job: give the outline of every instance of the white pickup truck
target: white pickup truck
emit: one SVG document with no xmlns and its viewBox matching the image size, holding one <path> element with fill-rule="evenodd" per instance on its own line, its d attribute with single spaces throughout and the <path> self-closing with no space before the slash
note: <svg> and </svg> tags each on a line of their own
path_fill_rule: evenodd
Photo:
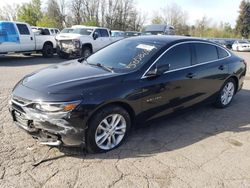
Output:
<svg viewBox="0 0 250 188">
<path fill-rule="evenodd" d="M 2 55 L 12 53 L 22 53 L 26 55 L 30 55 L 33 52 L 42 52 L 43 56 L 46 57 L 52 57 L 54 53 L 54 49 L 56 49 L 56 44 L 55 37 L 53 36 L 40 35 L 36 35 L 33 33 L 29 24 L 21 22 L 1 21 L 0 22 L 0 55 Z"/>
<path fill-rule="evenodd" d="M 57 46 L 57 51 L 58 55 L 62 58 L 67 58 L 71 55 L 81 57 L 87 57 L 98 50 L 118 40 L 119 40 L 119 38 L 113 37 L 110 36 L 110 30 L 106 28 L 95 27 L 79 26 L 76 27 L 72 26 L 73 30 L 72 32 L 68 33 L 62 33 L 56 36 Z"/>
</svg>

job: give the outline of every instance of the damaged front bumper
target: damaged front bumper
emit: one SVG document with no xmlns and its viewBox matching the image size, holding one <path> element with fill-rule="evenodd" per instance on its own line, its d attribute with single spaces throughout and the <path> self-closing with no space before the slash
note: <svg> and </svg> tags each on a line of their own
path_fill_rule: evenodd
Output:
<svg viewBox="0 0 250 188">
<path fill-rule="evenodd" d="M 48 113 L 40 112 L 25 105 L 19 101 L 12 98 L 9 103 L 9 110 L 14 121 L 16 125 L 24 130 L 31 135 L 33 138 L 38 139 L 41 144 L 56 146 L 62 145 L 67 146 L 81 146 L 85 144 L 85 140 L 84 136 L 85 134 L 85 130 L 82 119 L 82 115 L 77 111 L 54 113 Z"/>
</svg>

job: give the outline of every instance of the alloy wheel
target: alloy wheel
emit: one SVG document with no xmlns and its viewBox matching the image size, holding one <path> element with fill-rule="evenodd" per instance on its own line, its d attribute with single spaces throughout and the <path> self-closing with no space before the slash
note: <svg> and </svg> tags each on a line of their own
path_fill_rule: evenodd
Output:
<svg viewBox="0 0 250 188">
<path fill-rule="evenodd" d="M 127 126 L 125 118 L 122 115 L 118 114 L 111 114 L 103 119 L 97 127 L 95 134 L 95 141 L 97 146 L 101 149 L 105 150 L 109 150 L 117 146 L 123 139 L 125 135 Z"/>
<path fill-rule="evenodd" d="M 232 100 L 233 96 L 235 92 L 235 87 L 233 82 L 228 82 L 224 87 L 222 91 L 221 98 L 221 103 L 225 106 L 229 104 Z"/>
</svg>

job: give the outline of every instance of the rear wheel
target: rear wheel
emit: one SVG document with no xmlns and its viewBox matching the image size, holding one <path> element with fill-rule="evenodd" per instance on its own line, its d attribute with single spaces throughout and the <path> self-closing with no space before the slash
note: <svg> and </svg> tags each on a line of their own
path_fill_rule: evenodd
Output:
<svg viewBox="0 0 250 188">
<path fill-rule="evenodd" d="M 129 113 L 124 109 L 118 106 L 113 105 L 102 109 L 98 111 L 90 121 L 86 136 L 86 146 L 88 151 L 92 153 L 109 151 L 120 146 L 126 137 L 130 128 L 131 124 Z"/>
<path fill-rule="evenodd" d="M 44 44 L 42 51 L 43 56 L 49 58 L 53 56 L 54 52 L 53 46 L 50 44 Z"/>
<path fill-rule="evenodd" d="M 217 99 L 215 103 L 215 106 L 219 108 L 224 108 L 228 106 L 229 106 L 232 101 L 236 91 L 236 84 L 234 79 L 232 78 L 231 78 L 227 80 L 224 84 L 218 95 Z"/>
</svg>

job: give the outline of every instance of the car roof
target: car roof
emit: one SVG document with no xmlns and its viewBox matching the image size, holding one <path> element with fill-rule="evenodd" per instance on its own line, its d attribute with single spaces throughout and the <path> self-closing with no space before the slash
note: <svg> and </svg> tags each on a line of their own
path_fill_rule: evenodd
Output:
<svg viewBox="0 0 250 188">
<path fill-rule="evenodd" d="M 147 42 L 152 43 L 152 42 L 165 44 L 176 43 L 182 42 L 195 41 L 208 42 L 206 43 L 216 44 L 214 43 L 203 39 L 192 37 L 179 36 L 173 35 L 151 35 L 147 36 L 142 36 L 134 37 L 126 39 L 124 40 L 132 40 L 136 41 Z"/>
</svg>

